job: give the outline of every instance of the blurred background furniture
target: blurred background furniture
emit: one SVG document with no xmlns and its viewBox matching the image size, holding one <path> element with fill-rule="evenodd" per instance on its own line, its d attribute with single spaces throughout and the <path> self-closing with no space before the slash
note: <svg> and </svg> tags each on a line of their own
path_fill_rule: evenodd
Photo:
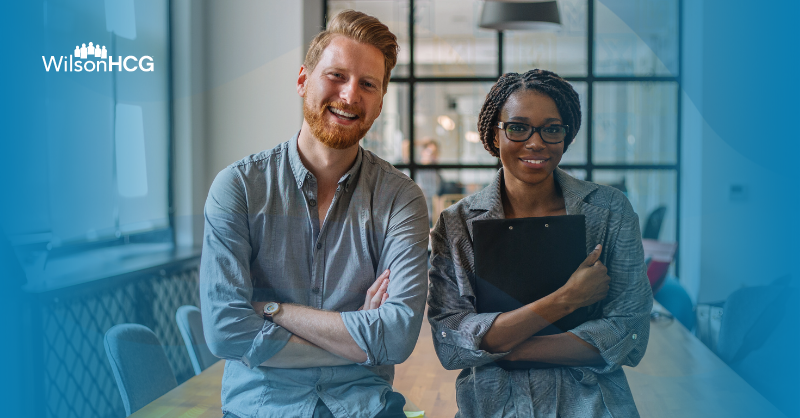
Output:
<svg viewBox="0 0 800 418">
<path fill-rule="evenodd" d="M 200 309 L 192 305 L 185 305 L 178 308 L 176 315 L 176 321 L 185 344 L 196 376 L 219 360 L 219 359 L 212 354 L 209 349 L 204 337 L 202 321 Z"/>
<path fill-rule="evenodd" d="M 754 388 L 788 416 L 798 416 L 795 387 L 793 383 L 800 372 L 800 361 L 797 355 L 800 321 L 794 308 L 799 295 L 798 289 L 792 287 L 772 285 L 742 288 L 732 293 L 725 302 L 717 349 L 718 356 Z"/>
<path fill-rule="evenodd" d="M 444 194 L 433 197 L 433 204 L 432 223 L 435 225 L 439 218 L 439 216 L 443 210 L 456 203 L 467 195 L 459 193 L 454 193 L 452 194 Z"/>
<path fill-rule="evenodd" d="M 695 314 L 690 296 L 687 292 L 675 277 L 670 276 L 664 280 L 663 284 L 658 292 L 654 296 L 659 303 L 670 312 L 672 316 L 685 326 L 687 330 L 692 331 L 695 326 Z"/>
<path fill-rule="evenodd" d="M 111 327 L 106 333 L 104 339 L 104 346 L 127 415 L 130 415 L 177 386 L 177 381 L 173 372 L 166 354 L 157 336 L 147 327 L 137 324 L 121 324 Z"/>
<path fill-rule="evenodd" d="M 677 249 L 677 243 L 673 242 L 664 242 L 651 239 L 642 239 L 645 259 L 647 266 L 647 275 L 654 295 L 656 294 L 664 283 L 669 267 L 672 263 Z"/>
<path fill-rule="evenodd" d="M 662 205 L 653 210 L 648 216 L 643 228 L 642 235 L 643 239 L 649 239 L 658 240 L 660 235 L 661 229 L 667 210 L 666 206 Z"/>
</svg>

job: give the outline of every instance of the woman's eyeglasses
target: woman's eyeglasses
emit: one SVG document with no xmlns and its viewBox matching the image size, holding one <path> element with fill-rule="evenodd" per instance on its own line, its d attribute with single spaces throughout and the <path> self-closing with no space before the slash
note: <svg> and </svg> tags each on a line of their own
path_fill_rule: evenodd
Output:
<svg viewBox="0 0 800 418">
<path fill-rule="evenodd" d="M 504 130 L 508 140 L 515 142 L 525 142 L 531 138 L 535 132 L 539 132 L 540 136 L 545 143 L 552 144 L 557 144 L 563 142 L 569 131 L 569 126 L 565 125 L 551 125 L 539 127 L 535 127 L 528 124 L 516 122 L 498 122 L 497 128 Z"/>
</svg>

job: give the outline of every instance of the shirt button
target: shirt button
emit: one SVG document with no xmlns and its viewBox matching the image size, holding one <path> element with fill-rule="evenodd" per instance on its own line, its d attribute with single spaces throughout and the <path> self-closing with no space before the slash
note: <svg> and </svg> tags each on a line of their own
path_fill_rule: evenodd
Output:
<svg viewBox="0 0 800 418">
<path fill-rule="evenodd" d="M 317 243 L 316 246 L 317 249 L 321 249 L 322 245 L 321 243 Z"/>
<path fill-rule="evenodd" d="M 309 201 L 309 205 L 313 207 L 316 206 L 316 202 L 317 203 L 315 199 L 310 199 Z"/>
<path fill-rule="evenodd" d="M 447 333 L 445 332 L 441 332 L 441 336 L 443 337 L 447 337 Z"/>
<path fill-rule="evenodd" d="M 635 339 L 633 340 L 637 339 L 637 334 L 632 334 L 632 339 Z"/>
<path fill-rule="evenodd" d="M 320 292 L 320 288 L 318 287 L 314 287 L 313 289 L 312 287 L 312 292 L 316 294 Z"/>
<path fill-rule="evenodd" d="M 322 389 L 321 385 L 316 385 L 316 390 L 318 391 L 322 391 Z"/>
</svg>

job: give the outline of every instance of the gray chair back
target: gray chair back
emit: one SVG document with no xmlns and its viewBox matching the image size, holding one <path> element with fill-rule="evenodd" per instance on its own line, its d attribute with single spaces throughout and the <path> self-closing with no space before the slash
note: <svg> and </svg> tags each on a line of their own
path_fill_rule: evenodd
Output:
<svg viewBox="0 0 800 418">
<path fill-rule="evenodd" d="M 149 328 L 138 324 L 122 324 L 111 327 L 104 336 L 104 345 L 127 415 L 130 415 L 177 386 L 177 382 L 173 371 L 168 361 L 165 351 L 157 337 Z"/>
<path fill-rule="evenodd" d="M 179 329 L 184 341 L 196 375 L 200 374 L 204 370 L 220 360 L 212 354 L 207 345 L 204 337 L 201 313 L 198 307 L 188 305 L 179 307 L 176 313 L 176 320 Z"/>
</svg>

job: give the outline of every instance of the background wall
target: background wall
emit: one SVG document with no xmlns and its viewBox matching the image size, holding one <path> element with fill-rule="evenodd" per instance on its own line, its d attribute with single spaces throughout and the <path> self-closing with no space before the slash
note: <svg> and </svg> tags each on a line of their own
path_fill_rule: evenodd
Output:
<svg viewBox="0 0 800 418">
<path fill-rule="evenodd" d="M 789 69 L 797 68 L 798 57 L 786 47 L 797 43 L 788 16 L 796 16 L 800 6 L 792 2 L 777 2 L 774 7 L 757 9 L 740 2 L 728 4 L 719 0 L 684 1 L 684 65 L 683 74 L 684 110 L 682 156 L 681 281 L 698 303 L 724 300 L 731 292 L 742 287 L 767 284 L 783 276 L 790 275 L 797 279 L 793 261 L 800 250 L 797 214 L 800 187 L 795 162 L 798 146 L 794 131 L 786 122 L 796 119 L 799 110 L 797 101 L 800 85 Z"/>
<path fill-rule="evenodd" d="M 302 102 L 296 91 L 296 78 L 305 55 L 306 46 L 321 28 L 322 3 L 317 0 L 291 1 L 268 0 L 212 1 L 176 0 L 173 4 L 175 115 L 175 168 L 174 187 L 177 235 L 180 245 L 199 245 L 202 241 L 202 208 L 210 185 L 217 173 L 228 165 L 251 154 L 272 148 L 288 140 L 299 130 L 302 123 Z"/>
</svg>

